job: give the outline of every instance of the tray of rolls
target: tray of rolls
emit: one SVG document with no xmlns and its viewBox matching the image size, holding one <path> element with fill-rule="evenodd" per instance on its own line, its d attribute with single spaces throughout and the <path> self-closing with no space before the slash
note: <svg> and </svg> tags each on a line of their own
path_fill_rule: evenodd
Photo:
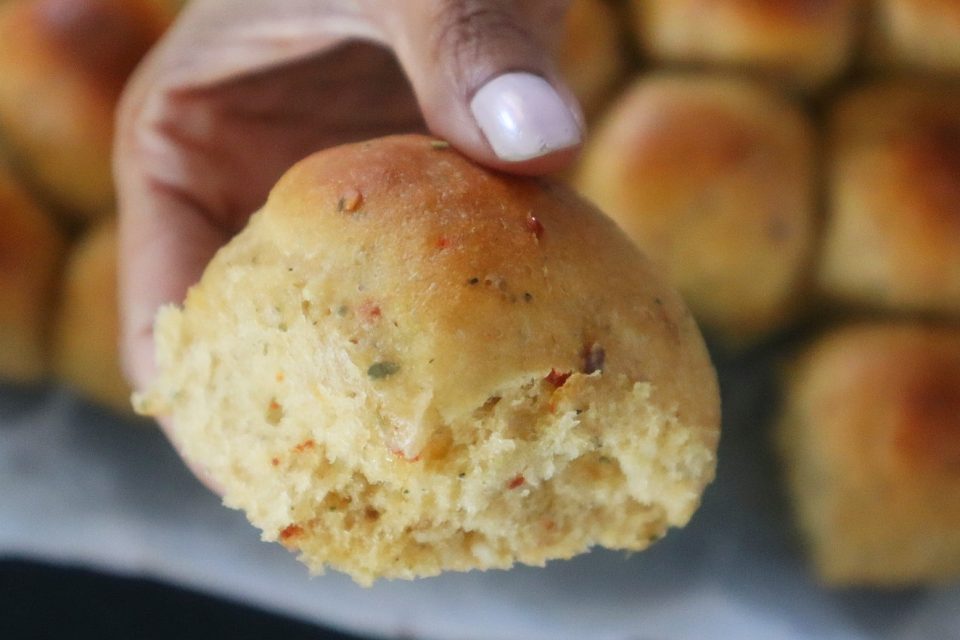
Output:
<svg viewBox="0 0 960 640">
<path fill-rule="evenodd" d="M 0 16 L 0 486 L 0 554 L 80 564 L 188 585 L 375 637 L 458 638 L 951 638 L 960 635 L 960 3 L 944 0 L 821 0 L 817 2 L 760 2 L 750 0 L 573 0 L 557 60 L 587 113 L 590 133 L 578 162 L 560 176 L 614 220 L 680 292 L 705 334 L 720 380 L 723 414 L 717 474 L 692 522 L 639 556 L 603 551 L 537 568 L 442 576 L 415 582 L 383 582 L 365 590 L 336 572 L 311 579 L 287 552 L 261 543 L 241 515 L 227 510 L 191 476 L 152 423 L 133 414 L 118 355 L 116 217 L 110 165 L 114 109 L 126 78 L 174 20 L 183 3 L 171 0 L 1 0 Z"/>
</svg>

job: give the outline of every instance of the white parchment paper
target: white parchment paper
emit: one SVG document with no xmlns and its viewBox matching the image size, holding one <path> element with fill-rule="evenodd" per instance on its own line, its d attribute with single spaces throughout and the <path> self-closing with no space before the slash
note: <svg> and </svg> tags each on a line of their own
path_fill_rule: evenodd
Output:
<svg viewBox="0 0 960 640">
<path fill-rule="evenodd" d="M 280 546 L 261 542 L 242 514 L 227 510 L 189 475 L 159 433 L 148 423 L 126 420 L 80 402 L 61 389 L 28 390 L 0 387 L 0 552 L 2 556 L 49 560 L 157 578 L 359 633 L 395 638 L 503 640 L 621 640 L 828 639 L 960 640 L 960 586 L 892 592 L 821 590 L 810 577 L 791 529 L 769 443 L 769 422 L 774 396 L 770 351 L 720 366 L 725 402 L 719 473 L 694 521 L 684 530 L 675 531 L 649 551 L 631 556 L 602 550 L 545 568 L 448 575 L 415 582 L 385 582 L 364 590 L 337 573 L 314 578 Z"/>
</svg>

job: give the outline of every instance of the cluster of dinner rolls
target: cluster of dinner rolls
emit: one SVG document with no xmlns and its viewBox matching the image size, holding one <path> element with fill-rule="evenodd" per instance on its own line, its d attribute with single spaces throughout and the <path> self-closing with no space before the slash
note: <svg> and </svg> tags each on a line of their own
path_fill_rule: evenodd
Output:
<svg viewBox="0 0 960 640">
<path fill-rule="evenodd" d="M 825 334 L 794 364 L 778 436 L 792 504 L 820 579 L 827 584 L 864 586 L 921 584 L 960 578 L 960 521 L 956 509 L 957 404 L 950 399 L 960 380 L 934 353 L 955 351 L 960 315 L 960 3 L 944 0 L 828 0 L 777 2 L 762 0 L 633 0 L 629 3 L 637 51 L 655 68 L 643 71 L 600 113 L 572 181 L 618 223 L 681 292 L 709 338 L 733 357 L 812 319 Z M 838 317 L 848 323 L 860 316 L 856 329 L 831 329 Z"/>
<path fill-rule="evenodd" d="M 569 557 L 596 545 L 638 551 L 689 520 L 714 473 L 720 403 L 715 375 L 697 327 L 676 292 L 661 283 L 650 263 L 612 222 L 560 184 L 494 173 L 470 162 L 449 146 L 421 136 L 398 136 L 324 150 L 297 164 L 283 177 L 246 228 L 217 254 L 182 306 L 162 309 L 156 324 L 158 379 L 138 400 L 139 411 L 168 419 L 183 455 L 222 488 L 227 505 L 243 509 L 268 540 L 279 540 L 317 571 L 331 565 L 365 584 L 376 578 L 412 578 L 452 570 L 500 568 Z"/>
<path fill-rule="evenodd" d="M 601 112 L 573 178 L 577 187 L 617 221 L 680 289 L 708 335 L 732 352 L 767 341 L 804 319 L 830 309 L 878 309 L 910 314 L 956 317 L 960 312 L 960 235 L 958 231 L 960 148 L 960 75 L 943 66 L 929 68 L 923 78 L 895 74 L 901 63 L 879 64 L 869 54 L 886 9 L 904 14 L 922 3 L 891 2 L 878 6 L 846 1 L 776 3 L 757 0 L 688 0 L 665 2 L 632 2 L 639 48 L 664 67 L 642 73 Z M 825 55 L 812 34 L 837 46 L 834 66 L 819 60 L 811 68 L 830 77 L 802 83 L 808 96 L 797 96 L 798 68 L 775 64 L 750 47 L 763 42 L 796 65 L 805 63 L 800 50 Z M 750 64 L 739 64 L 709 48 L 724 41 L 723 51 L 741 51 Z"/>
<path fill-rule="evenodd" d="M 34 384 L 51 376 L 63 380 L 92 399 L 129 413 L 129 391 L 119 371 L 117 339 L 115 213 L 111 161 L 114 113 L 121 90 L 137 63 L 173 20 L 180 0 L 5 0 L 0 3 L 0 265 L 0 381 Z"/>
<path fill-rule="evenodd" d="M 827 111 L 825 221 L 816 278 L 826 302 L 851 314 L 871 314 L 871 318 L 849 327 L 827 331 L 800 355 L 793 365 L 778 435 L 794 511 L 821 581 L 842 586 L 903 586 L 942 582 L 960 578 L 960 194 L 960 88 L 953 80 L 925 78 L 867 79 L 840 95 Z"/>
</svg>

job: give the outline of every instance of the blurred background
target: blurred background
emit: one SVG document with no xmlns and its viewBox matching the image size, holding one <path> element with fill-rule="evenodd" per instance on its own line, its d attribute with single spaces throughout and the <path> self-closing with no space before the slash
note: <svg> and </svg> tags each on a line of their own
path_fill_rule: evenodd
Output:
<svg viewBox="0 0 960 640">
<path fill-rule="evenodd" d="M 381 637 L 466 638 L 596 637 L 601 638 L 960 638 L 960 0 L 573 0 L 557 58 L 589 118 L 589 140 L 577 164 L 561 176 L 613 218 L 681 290 L 707 336 L 720 373 L 725 409 L 719 475 L 694 522 L 637 559 L 597 553 L 559 568 L 441 579 L 362 592 L 338 575 L 311 580 L 280 550 L 264 549 L 242 517 L 224 510 L 187 474 L 151 423 L 133 416 L 117 353 L 115 200 L 110 168 L 114 110 L 125 80 L 185 4 L 174 0 L 0 0 L 0 636 L 195 637 L 337 637 L 319 625 Z M 543 593 L 554 606 L 508 596 L 516 593 Z M 563 623 L 563 608 L 578 612 L 585 627 Z"/>
</svg>

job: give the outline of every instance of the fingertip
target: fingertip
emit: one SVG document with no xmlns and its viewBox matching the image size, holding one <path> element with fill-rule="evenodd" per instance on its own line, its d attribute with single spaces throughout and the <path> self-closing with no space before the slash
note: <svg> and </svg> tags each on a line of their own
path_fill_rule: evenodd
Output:
<svg viewBox="0 0 960 640">
<path fill-rule="evenodd" d="M 561 172 L 570 167 L 578 156 L 581 146 L 577 145 L 521 161 L 507 161 L 494 157 L 483 162 L 487 166 L 502 172 L 525 176 L 543 176 Z"/>
<path fill-rule="evenodd" d="M 582 143 L 585 129 L 582 109 L 554 66 L 549 46 L 562 26 L 564 1 L 540 0 L 521 3 L 505 3 L 492 0 L 420 0 L 392 21 L 384 21 L 384 32 L 409 77 L 429 129 L 481 164 L 511 173 L 542 174 L 567 167 Z"/>
<path fill-rule="evenodd" d="M 454 109 L 423 109 L 427 124 L 432 132 L 447 141 L 476 162 L 497 170 L 518 175 L 545 175 L 567 169 L 579 154 L 585 137 L 584 118 L 579 104 L 565 87 L 556 88 L 541 77 L 527 72 L 511 72 L 493 78 L 466 100 L 465 116 L 458 117 Z"/>
<path fill-rule="evenodd" d="M 157 374 L 152 314 L 138 319 L 134 316 L 129 318 L 121 338 L 122 365 L 125 375 L 133 390 L 138 393 L 146 392 L 154 381 Z M 195 463 L 184 455 L 183 447 L 172 419 L 169 415 L 158 415 L 156 419 L 157 424 L 193 474 L 208 490 L 219 496 L 225 495 L 222 486 L 213 479 L 208 470 Z"/>
<path fill-rule="evenodd" d="M 140 324 L 125 328 L 121 340 L 122 367 L 127 380 L 135 391 L 139 392 L 148 388 L 156 373 L 156 363 L 155 359 L 152 326 Z"/>
<path fill-rule="evenodd" d="M 583 137 L 578 105 L 568 105 L 558 91 L 543 77 L 527 72 L 508 72 L 493 78 L 477 90 L 470 102 L 470 110 L 478 127 L 497 158 L 506 163 L 519 166 L 523 163 L 551 156 L 580 147 Z"/>
<path fill-rule="evenodd" d="M 163 433 L 166 437 L 189 470 L 202 485 L 212 493 L 222 498 L 226 494 L 222 485 L 214 479 L 208 469 L 202 466 L 191 458 L 184 455 L 184 448 L 177 435 L 175 427 L 172 420 L 169 416 L 160 416 L 156 420 Z"/>
</svg>

